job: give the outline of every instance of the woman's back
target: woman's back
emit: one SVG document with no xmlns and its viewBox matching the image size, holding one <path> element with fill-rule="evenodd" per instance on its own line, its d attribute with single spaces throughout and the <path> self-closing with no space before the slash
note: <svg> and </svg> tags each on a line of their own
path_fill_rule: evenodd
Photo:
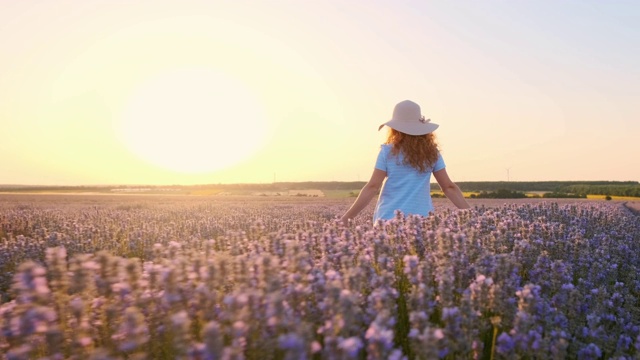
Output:
<svg viewBox="0 0 640 360">
<path fill-rule="evenodd" d="M 374 214 L 374 221 L 380 219 L 392 219 L 395 215 L 395 211 L 399 209 L 404 212 L 405 215 L 414 214 L 426 216 L 429 212 L 433 211 L 433 207 L 430 195 L 430 185 L 431 175 L 433 171 L 437 171 L 445 168 L 445 164 L 441 155 L 438 154 L 436 163 L 422 172 L 404 161 L 404 156 L 402 152 L 392 153 L 393 145 L 389 144 L 383 144 L 375 164 L 375 168 L 386 172 L 387 178 L 382 188 L 376 207 Z"/>
</svg>

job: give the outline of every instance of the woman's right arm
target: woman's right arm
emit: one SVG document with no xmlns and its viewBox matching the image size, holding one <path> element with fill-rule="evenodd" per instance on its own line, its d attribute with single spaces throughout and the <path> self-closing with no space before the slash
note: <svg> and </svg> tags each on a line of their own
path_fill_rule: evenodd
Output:
<svg viewBox="0 0 640 360">
<path fill-rule="evenodd" d="M 376 168 L 367 184 L 363 187 L 355 201 L 346 213 L 341 217 L 340 221 L 345 224 L 346 224 L 361 212 L 379 192 L 386 177 L 386 171 L 381 170 Z"/>
<path fill-rule="evenodd" d="M 460 209 L 467 209 L 471 207 L 467 202 L 458 186 L 450 179 L 446 171 L 446 167 L 442 169 L 434 172 L 433 174 L 445 195 L 454 205 Z"/>
</svg>

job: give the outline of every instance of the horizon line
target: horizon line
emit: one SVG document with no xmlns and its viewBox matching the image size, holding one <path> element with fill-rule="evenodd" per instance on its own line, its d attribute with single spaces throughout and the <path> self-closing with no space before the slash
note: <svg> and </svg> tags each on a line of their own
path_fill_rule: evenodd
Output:
<svg viewBox="0 0 640 360">
<path fill-rule="evenodd" d="M 200 186 L 240 185 L 264 185 L 287 184 L 314 183 L 367 183 L 367 181 L 359 180 L 325 180 L 307 180 L 303 181 L 287 181 L 265 182 L 236 182 L 214 183 L 188 184 L 160 184 L 138 183 L 128 184 L 124 183 L 114 184 L 0 184 L 0 188 L 5 187 L 121 187 L 144 186 L 160 187 L 163 186 L 174 187 L 181 186 L 185 187 Z M 622 183 L 631 183 L 640 184 L 639 180 L 474 180 L 466 181 L 454 181 L 457 183 L 476 183 L 480 182 L 499 183 L 532 183 L 555 182 L 579 182 L 586 183 L 599 182 Z M 437 182 L 431 182 L 431 184 L 437 184 Z"/>
</svg>

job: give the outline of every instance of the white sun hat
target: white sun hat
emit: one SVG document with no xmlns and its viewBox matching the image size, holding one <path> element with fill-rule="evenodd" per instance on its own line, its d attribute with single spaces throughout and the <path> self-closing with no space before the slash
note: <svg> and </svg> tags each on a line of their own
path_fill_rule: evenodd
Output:
<svg viewBox="0 0 640 360">
<path fill-rule="evenodd" d="M 432 123 L 421 114 L 420 106 L 414 102 L 409 100 L 405 100 L 397 104 L 394 109 L 392 119 L 385 123 L 379 126 L 379 130 L 386 125 L 398 131 L 411 135 L 424 135 L 432 132 L 438 128 L 439 124 Z"/>
</svg>

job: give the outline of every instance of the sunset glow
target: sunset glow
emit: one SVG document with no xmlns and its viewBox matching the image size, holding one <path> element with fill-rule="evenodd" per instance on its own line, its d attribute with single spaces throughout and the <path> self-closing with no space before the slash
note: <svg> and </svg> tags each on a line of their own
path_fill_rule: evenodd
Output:
<svg viewBox="0 0 640 360">
<path fill-rule="evenodd" d="M 283 181 L 342 181 L 367 180 L 385 133 L 376 131 L 379 124 L 388 121 L 395 103 L 409 98 L 422 106 L 424 115 L 441 126 L 436 132 L 450 176 L 457 181 L 640 180 L 640 164 L 636 145 L 640 127 L 637 99 L 640 95 L 640 47 L 640 5 L 634 3 L 529 1 L 487 4 L 467 1 L 428 2 L 420 1 L 280 1 L 276 3 L 243 0 L 231 2 L 147 0 L 128 2 L 88 0 L 3 1 L 0 5 L 0 115 L 0 184 L 192 184 Z"/>
<path fill-rule="evenodd" d="M 122 140 L 129 149 L 143 160 L 167 169 L 185 173 L 200 173 L 223 169 L 251 157 L 264 146 L 269 129 L 265 112 L 255 95 L 238 81 L 223 74 L 207 69 L 180 69 L 157 76 L 145 82 L 133 90 L 127 99 L 117 127 Z"/>
</svg>

